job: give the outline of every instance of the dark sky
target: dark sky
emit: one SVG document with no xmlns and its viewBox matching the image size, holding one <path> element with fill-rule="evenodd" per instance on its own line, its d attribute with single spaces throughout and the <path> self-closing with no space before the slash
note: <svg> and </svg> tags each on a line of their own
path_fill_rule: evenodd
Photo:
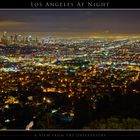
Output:
<svg viewBox="0 0 140 140">
<path fill-rule="evenodd" d="M 119 10 L 67 10 L 23 10 L 10 10 L 12 11 L 1 10 L 0 13 L 0 31 L 25 32 L 85 32 L 106 33 L 113 33 L 120 34 L 133 33 L 135 34 L 140 33 L 140 10 Z"/>
</svg>

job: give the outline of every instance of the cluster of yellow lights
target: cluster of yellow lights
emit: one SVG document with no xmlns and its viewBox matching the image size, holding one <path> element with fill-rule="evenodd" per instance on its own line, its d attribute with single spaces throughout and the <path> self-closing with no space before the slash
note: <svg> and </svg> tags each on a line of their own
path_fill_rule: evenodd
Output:
<svg viewBox="0 0 140 140">
<path fill-rule="evenodd" d="M 9 96 L 7 100 L 4 102 L 7 104 L 18 104 L 19 102 L 15 97 L 11 96 Z"/>
</svg>

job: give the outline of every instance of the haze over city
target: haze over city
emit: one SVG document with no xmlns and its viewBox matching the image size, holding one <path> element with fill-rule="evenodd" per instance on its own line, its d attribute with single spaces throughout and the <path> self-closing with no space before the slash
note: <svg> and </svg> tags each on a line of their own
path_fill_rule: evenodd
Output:
<svg viewBox="0 0 140 140">
<path fill-rule="evenodd" d="M 140 11 L 138 10 L 84 10 L 32 10 L 1 10 L 0 13 L 0 30 L 1 32 L 5 31 L 10 32 L 46 32 L 57 33 L 56 35 L 60 33 L 62 34 L 60 35 L 66 36 L 63 34 L 71 35 L 75 34 L 76 35 L 89 36 L 101 34 L 140 34 L 139 26 L 140 24 Z"/>
</svg>

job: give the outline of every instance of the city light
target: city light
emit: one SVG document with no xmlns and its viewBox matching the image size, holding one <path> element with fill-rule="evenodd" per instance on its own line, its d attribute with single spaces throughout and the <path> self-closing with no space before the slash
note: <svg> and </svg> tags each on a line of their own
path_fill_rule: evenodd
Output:
<svg viewBox="0 0 140 140">
<path fill-rule="evenodd" d="M 2 34 L 0 45 L 0 104 L 0 113 L 2 114 L 0 120 L 0 129 L 19 128 L 17 127 L 28 130 L 39 128 L 73 128 L 82 128 L 87 124 L 94 121 L 99 118 L 108 118 L 119 114 L 122 118 L 127 115 L 131 117 L 132 114 L 138 114 L 139 109 L 140 89 L 139 85 L 140 79 L 140 37 L 123 36 L 119 37 L 117 35 L 114 37 L 74 38 L 61 38 L 57 37 L 51 38 L 47 37 L 43 39 L 30 34 L 27 37 L 20 34 L 9 35 L 8 31 Z M 82 121 L 86 123 L 81 124 Z"/>
</svg>

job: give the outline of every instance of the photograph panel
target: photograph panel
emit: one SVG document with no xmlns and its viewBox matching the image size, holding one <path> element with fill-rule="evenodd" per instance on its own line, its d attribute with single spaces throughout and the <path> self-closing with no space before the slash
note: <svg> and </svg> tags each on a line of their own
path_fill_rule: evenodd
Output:
<svg viewBox="0 0 140 140">
<path fill-rule="evenodd" d="M 55 129 L 72 130 L 78 129 L 87 130 L 111 130 L 130 129 L 134 130 L 140 128 L 140 40 L 140 10 L 119 10 L 115 9 L 109 10 L 93 10 L 89 9 L 71 10 L 66 9 L 56 10 L 7 10 L 0 10 L 0 130 L 51 130 Z"/>
</svg>

